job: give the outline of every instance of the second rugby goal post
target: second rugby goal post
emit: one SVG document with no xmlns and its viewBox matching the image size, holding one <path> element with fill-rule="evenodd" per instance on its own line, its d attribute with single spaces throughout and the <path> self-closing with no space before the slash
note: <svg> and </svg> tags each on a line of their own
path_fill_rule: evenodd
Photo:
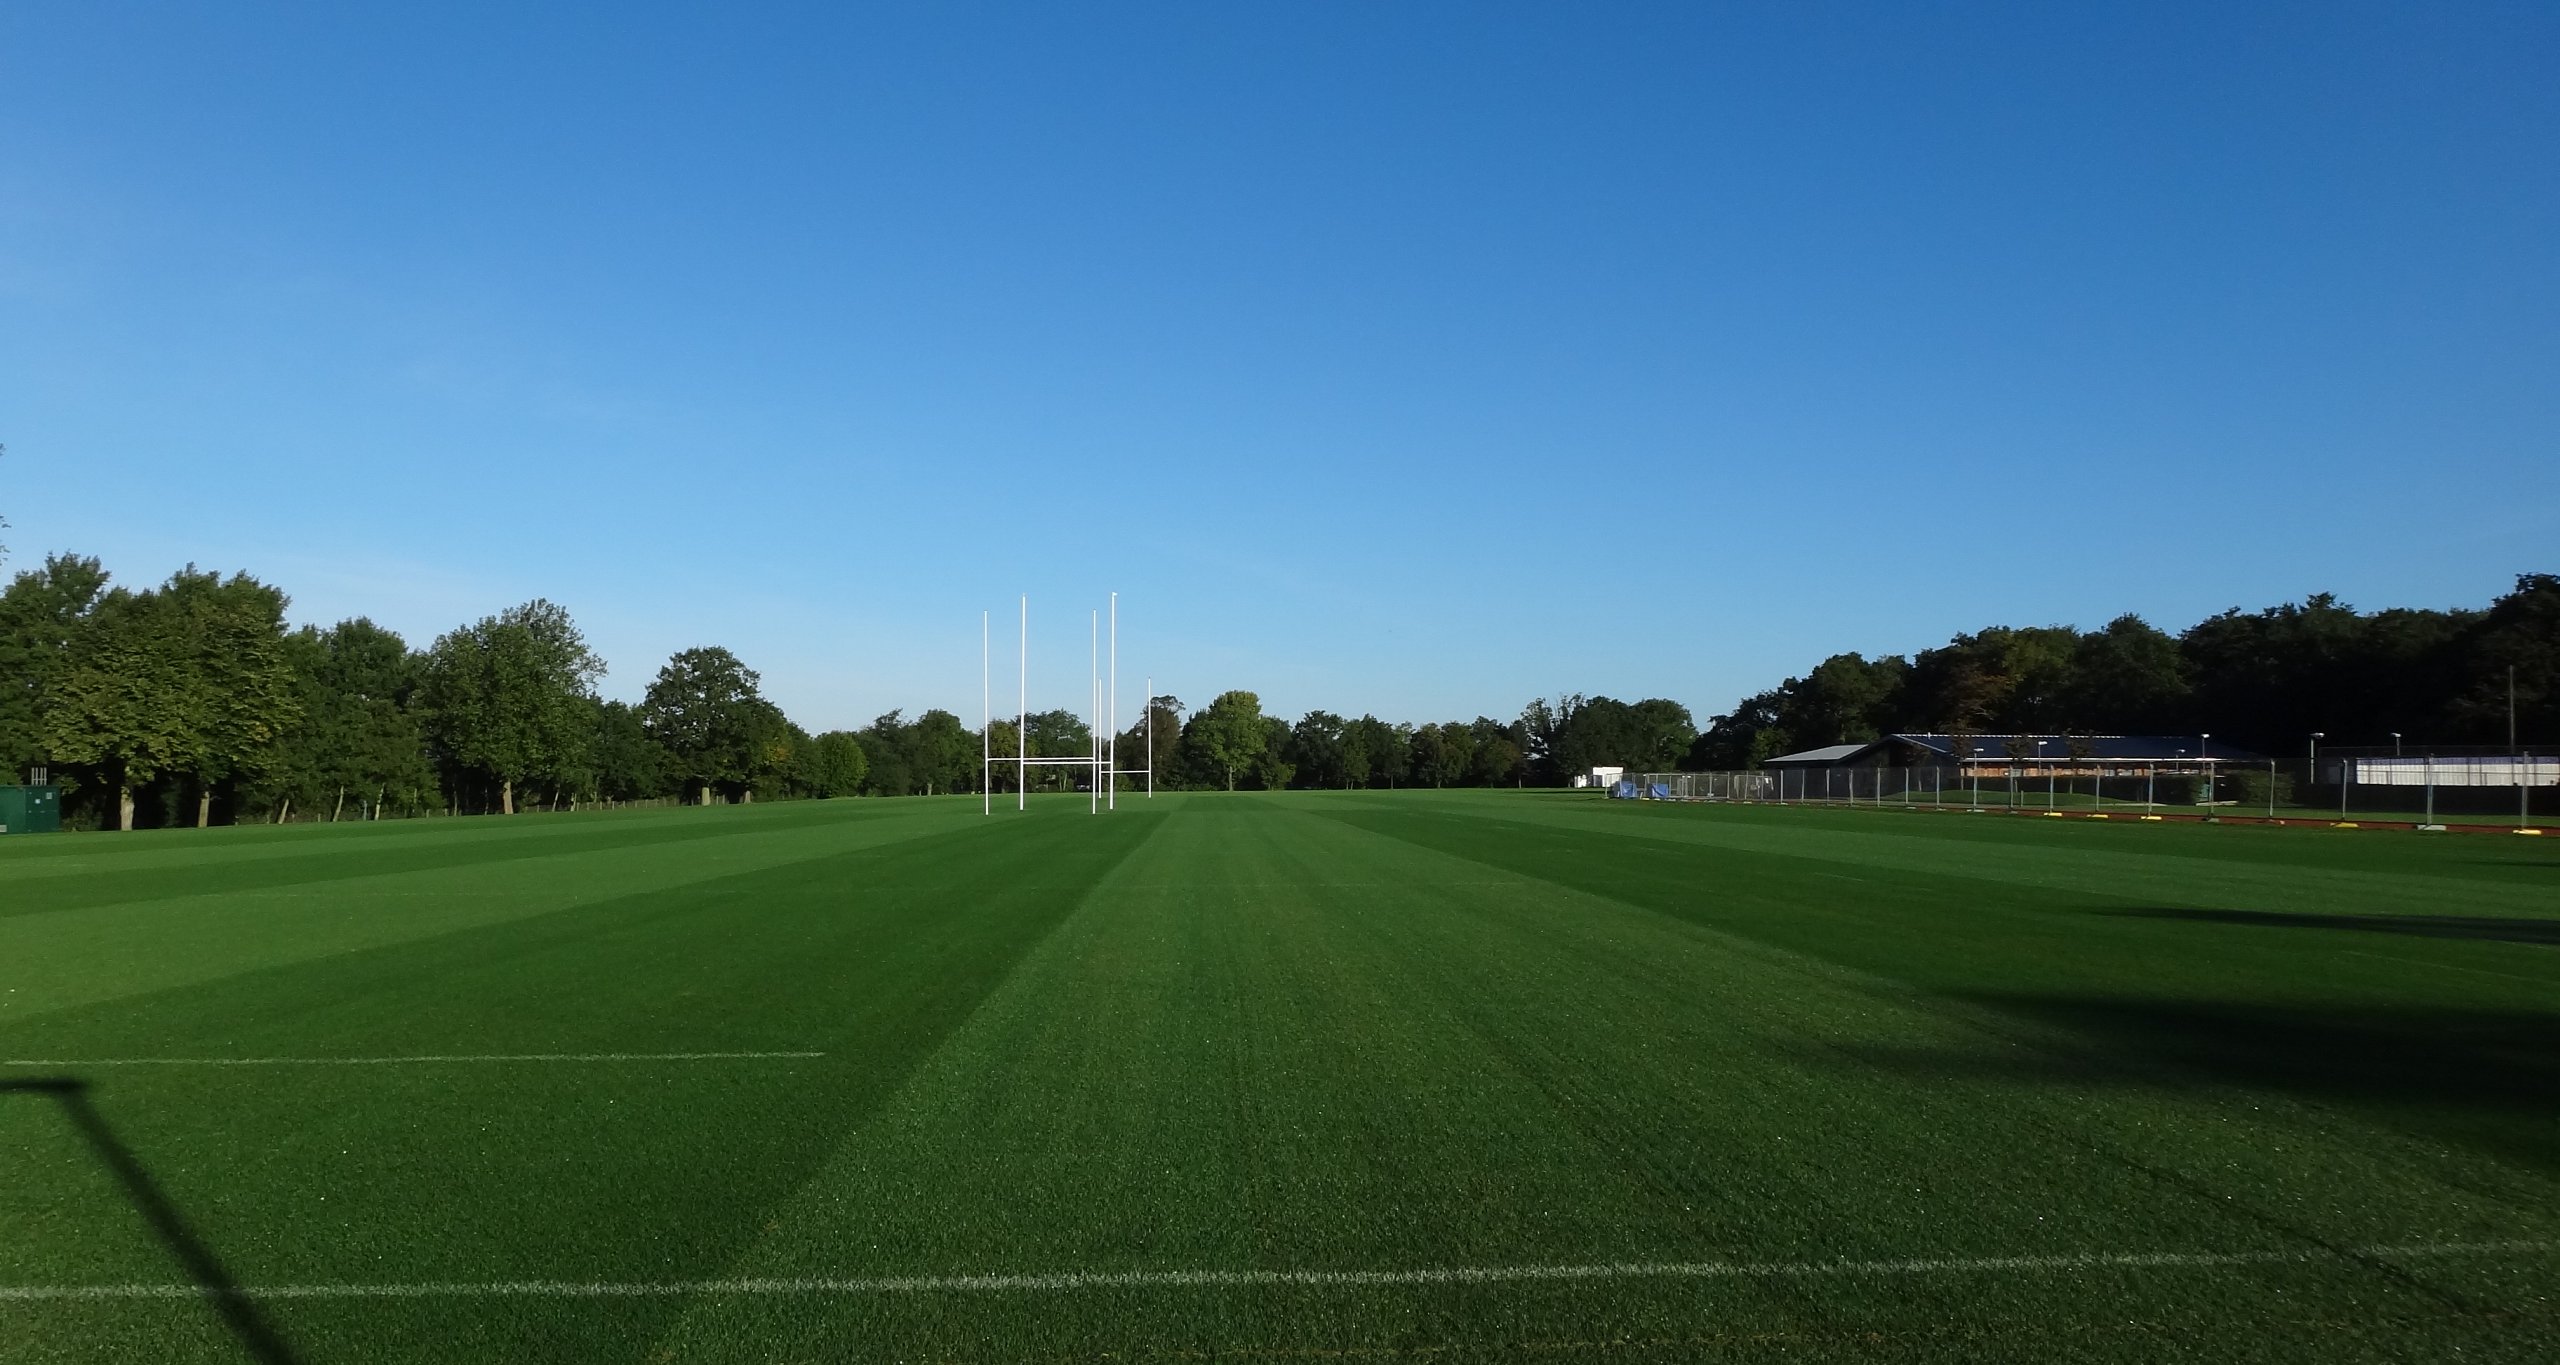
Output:
<svg viewBox="0 0 2560 1365">
<path fill-rule="evenodd" d="M 1153 701 L 1151 677 L 1146 680 L 1148 692 L 1144 720 L 1145 766 L 1131 770 L 1117 764 L 1117 592 L 1109 594 L 1108 652 L 1106 657 L 1103 612 L 1092 612 L 1088 685 L 1088 752 L 1084 757 L 1031 756 L 1028 751 L 1028 597 L 1020 598 L 1017 673 L 1016 754 L 1007 759 L 992 753 L 992 682 L 991 613 L 982 612 L 982 814 L 992 814 L 992 775 L 1001 764 L 1016 768 L 1017 811 L 1027 810 L 1028 773 L 1031 766 L 1081 768 L 1089 770 L 1090 814 L 1115 809 L 1118 778 L 1145 776 L 1147 798 L 1152 798 Z"/>
</svg>

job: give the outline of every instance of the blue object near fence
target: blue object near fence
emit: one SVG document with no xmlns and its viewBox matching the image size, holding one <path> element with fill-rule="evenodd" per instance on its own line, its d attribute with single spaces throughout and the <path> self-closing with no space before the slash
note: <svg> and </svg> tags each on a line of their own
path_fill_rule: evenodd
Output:
<svg viewBox="0 0 2560 1365">
<path fill-rule="evenodd" d="M 1656 783 L 1649 786 L 1646 793 L 1647 799 L 1662 800 L 1671 800 L 1671 794 L 1668 784 Z"/>
<path fill-rule="evenodd" d="M 1636 784 L 1630 781 L 1621 780 L 1613 784 L 1609 792 L 1610 799 L 1634 799 L 1638 795 Z"/>
</svg>

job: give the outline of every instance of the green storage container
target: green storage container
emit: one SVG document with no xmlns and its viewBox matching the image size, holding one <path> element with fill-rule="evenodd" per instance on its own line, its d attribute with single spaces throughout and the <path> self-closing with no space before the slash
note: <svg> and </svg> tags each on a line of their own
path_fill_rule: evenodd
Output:
<svg viewBox="0 0 2560 1365">
<path fill-rule="evenodd" d="M 60 789 L 53 786 L 0 786 L 0 835 L 59 831 L 60 826 Z"/>
</svg>

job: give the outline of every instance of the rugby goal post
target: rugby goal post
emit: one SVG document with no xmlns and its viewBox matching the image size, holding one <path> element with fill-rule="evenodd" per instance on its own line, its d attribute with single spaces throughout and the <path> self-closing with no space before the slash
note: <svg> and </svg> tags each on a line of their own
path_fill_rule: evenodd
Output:
<svg viewBox="0 0 2560 1365">
<path fill-rule="evenodd" d="M 1033 757 L 1028 754 L 1028 596 L 1020 597 L 1017 660 L 1018 690 L 1016 722 L 1017 753 L 1010 760 L 992 754 L 991 613 L 982 611 L 982 814 L 992 815 L 992 774 L 1001 763 L 1017 768 L 1017 811 L 1027 811 L 1028 771 L 1033 766 L 1087 769 L 1089 776 L 1089 814 L 1116 809 L 1117 783 L 1121 777 L 1146 777 L 1146 797 L 1153 796 L 1152 677 L 1148 677 L 1144 721 L 1145 766 L 1133 770 L 1117 764 L 1117 592 L 1109 593 L 1108 652 L 1106 656 L 1103 612 L 1093 611 L 1089 624 L 1088 753 L 1082 757 Z"/>
</svg>

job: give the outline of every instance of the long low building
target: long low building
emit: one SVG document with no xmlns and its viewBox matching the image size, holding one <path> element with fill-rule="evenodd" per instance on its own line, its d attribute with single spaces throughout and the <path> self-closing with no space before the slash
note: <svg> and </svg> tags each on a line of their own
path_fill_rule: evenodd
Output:
<svg viewBox="0 0 2560 1365">
<path fill-rule="evenodd" d="M 1765 759 L 1760 766 L 1770 769 L 1806 769 L 1946 766 L 2003 771 L 2017 766 L 2068 773 L 2102 768 L 2111 774 L 2137 772 L 2148 766 L 2188 766 L 2209 760 L 2214 763 L 2265 764 L 2266 756 L 2198 735 L 2156 736 L 2039 734 L 1977 734 L 1960 737 L 1934 733 L 1896 733 L 1868 742 L 1831 745 Z"/>
</svg>

